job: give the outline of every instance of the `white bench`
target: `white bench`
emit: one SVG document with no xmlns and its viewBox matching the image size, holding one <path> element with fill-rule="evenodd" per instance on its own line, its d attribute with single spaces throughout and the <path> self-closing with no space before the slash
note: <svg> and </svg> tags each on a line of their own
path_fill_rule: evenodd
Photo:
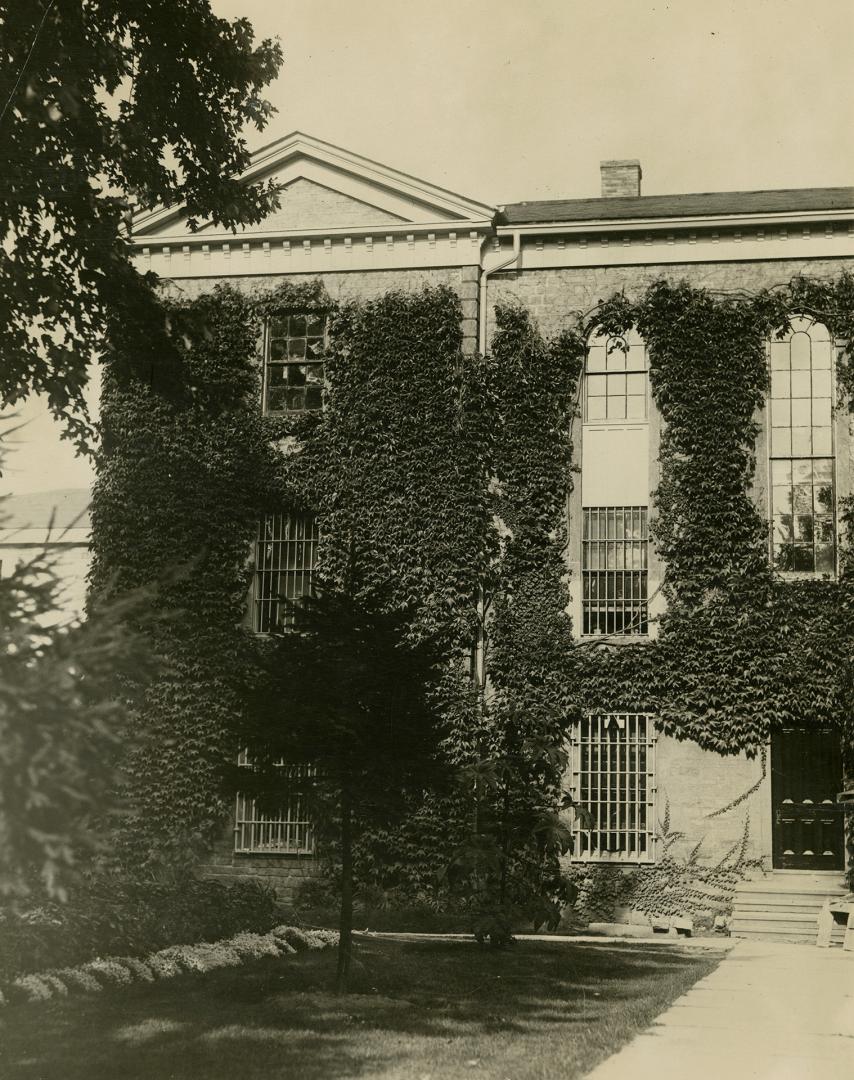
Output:
<svg viewBox="0 0 854 1080">
<path fill-rule="evenodd" d="M 832 930 L 835 922 L 846 924 L 846 931 L 843 946 L 845 950 L 854 951 L 854 895 L 840 900 L 826 900 L 818 916 L 818 928 L 816 946 L 829 948 Z"/>
</svg>

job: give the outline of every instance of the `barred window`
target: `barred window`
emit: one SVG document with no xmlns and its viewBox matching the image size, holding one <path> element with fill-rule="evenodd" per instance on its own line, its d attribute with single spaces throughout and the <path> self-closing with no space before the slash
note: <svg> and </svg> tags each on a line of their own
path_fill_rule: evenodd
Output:
<svg viewBox="0 0 854 1080">
<path fill-rule="evenodd" d="M 771 377 L 770 430 L 772 537 L 773 564 L 780 571 L 814 575 L 835 573 L 836 556 L 832 404 L 833 344 L 828 330 L 810 317 L 792 316 L 784 336 L 768 344 Z"/>
<path fill-rule="evenodd" d="M 264 412 L 270 414 L 320 409 L 322 405 L 323 355 L 326 342 L 326 320 L 324 315 L 289 314 L 272 317 L 265 327 Z"/>
<path fill-rule="evenodd" d="M 234 850 L 241 853 L 310 854 L 314 853 L 314 837 L 312 823 L 308 815 L 306 799 L 298 780 L 313 773 L 312 767 L 304 765 L 289 766 L 279 763 L 284 775 L 294 780 L 294 790 L 290 792 L 276 812 L 264 814 L 259 811 L 254 800 L 242 794 L 237 794 L 234 836 Z M 244 750 L 238 760 L 238 766 L 252 769 L 252 763 Z"/>
<path fill-rule="evenodd" d="M 270 633 L 294 627 L 299 611 L 299 601 L 311 594 L 317 555 L 319 532 L 313 515 L 267 515 L 259 524 L 255 547 L 255 567 L 253 593 L 255 632 Z"/>
<path fill-rule="evenodd" d="M 589 342 L 585 369 L 584 392 L 584 422 L 647 419 L 647 351 L 643 339 L 632 329 L 623 336 L 594 335 Z"/>
<path fill-rule="evenodd" d="M 644 713 L 590 714 L 574 725 L 571 747 L 571 774 L 574 799 L 590 816 L 585 820 L 577 820 L 574 829 L 573 859 L 593 861 L 630 862 L 652 861 L 654 857 L 654 782 L 655 735 L 652 718 Z"/>
<path fill-rule="evenodd" d="M 647 569 L 648 549 L 647 507 L 643 506 L 583 508 L 582 540 L 582 631 L 583 635 L 618 634 L 646 635 L 648 631 L 648 573 Z"/>
</svg>

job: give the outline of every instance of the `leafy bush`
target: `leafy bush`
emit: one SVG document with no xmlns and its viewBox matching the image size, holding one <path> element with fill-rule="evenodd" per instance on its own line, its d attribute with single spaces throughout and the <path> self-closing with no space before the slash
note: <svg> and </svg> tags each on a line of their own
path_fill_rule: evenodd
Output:
<svg viewBox="0 0 854 1080">
<path fill-rule="evenodd" d="M 274 892 L 254 882 L 240 882 L 230 885 L 190 878 L 165 883 L 143 882 L 111 876 L 93 881 L 76 892 L 65 905 L 49 903 L 26 912 L 0 911 L 0 976 L 7 978 L 48 968 L 78 964 L 99 956 L 128 954 L 139 957 L 175 944 L 220 940 L 244 931 L 269 931 L 280 919 Z"/>
</svg>

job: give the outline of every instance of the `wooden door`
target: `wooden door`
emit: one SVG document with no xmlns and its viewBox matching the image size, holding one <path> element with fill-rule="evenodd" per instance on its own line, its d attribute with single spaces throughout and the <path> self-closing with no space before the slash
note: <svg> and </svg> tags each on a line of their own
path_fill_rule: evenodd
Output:
<svg viewBox="0 0 854 1080">
<path fill-rule="evenodd" d="M 841 743 L 839 733 L 826 729 L 805 730 L 789 728 L 774 734 L 772 740 L 773 867 L 780 869 L 841 870 L 844 866 L 844 840 L 842 807 L 835 800 L 842 789 Z"/>
</svg>

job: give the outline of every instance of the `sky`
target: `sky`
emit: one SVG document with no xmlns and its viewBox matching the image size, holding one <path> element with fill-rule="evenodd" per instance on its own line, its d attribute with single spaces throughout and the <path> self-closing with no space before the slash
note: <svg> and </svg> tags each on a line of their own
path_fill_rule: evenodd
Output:
<svg viewBox="0 0 854 1080">
<path fill-rule="evenodd" d="M 644 194 L 844 185 L 854 184 L 854 70 L 850 57 L 854 31 L 854 0 L 674 0 L 670 3 L 621 0 L 212 0 L 213 11 L 226 18 L 248 17 L 259 37 L 280 37 L 286 64 L 266 95 L 279 110 L 264 133 L 248 132 L 250 148 L 262 145 L 297 129 L 485 203 L 498 204 L 523 200 L 598 195 L 600 159 L 640 158 Z M 32 491 L 84 485 L 91 479 L 88 464 L 74 457 L 40 402 L 30 402 L 19 411 L 29 421 L 4 469 L 0 490 Z"/>
</svg>

